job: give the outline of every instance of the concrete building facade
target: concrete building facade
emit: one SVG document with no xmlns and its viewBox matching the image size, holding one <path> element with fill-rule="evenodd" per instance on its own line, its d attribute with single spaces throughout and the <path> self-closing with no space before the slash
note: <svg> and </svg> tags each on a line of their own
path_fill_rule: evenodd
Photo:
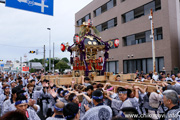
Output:
<svg viewBox="0 0 180 120">
<path fill-rule="evenodd" d="M 108 72 L 121 73 L 133 73 L 137 70 L 147 73 L 153 70 L 152 56 L 152 43 L 150 38 L 151 30 L 150 32 L 151 26 L 149 18 L 150 13 L 150 9 L 153 9 L 154 28 L 155 34 L 155 43 L 156 65 L 156 71 L 161 71 L 163 67 L 169 72 L 175 69 L 180 69 L 180 0 L 94 0 L 86 6 L 75 14 L 75 24 L 80 25 L 89 19 L 93 20 L 93 25 L 100 31 L 100 35 L 103 41 L 107 41 L 111 46 L 109 53 L 109 59 L 106 66 Z M 117 48 L 114 47 L 114 39 L 119 39 L 120 43 L 119 47 Z M 79 33 L 79 28 L 75 28 L 75 33 Z"/>
</svg>

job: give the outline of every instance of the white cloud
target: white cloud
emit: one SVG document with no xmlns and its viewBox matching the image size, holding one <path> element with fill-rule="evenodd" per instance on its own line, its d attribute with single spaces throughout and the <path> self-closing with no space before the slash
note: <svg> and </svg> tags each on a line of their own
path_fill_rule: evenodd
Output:
<svg viewBox="0 0 180 120">
<path fill-rule="evenodd" d="M 81 9 L 86 5 L 92 1 L 93 0 L 54 0 L 54 16 L 50 16 L 31 12 L 5 7 L 5 5 L 1 3 L 0 4 L 0 55 L 0 59 L 9 60 L 19 59 L 22 55 L 22 58 L 26 53 L 27 55 L 29 60 L 35 58 L 42 58 L 43 54 L 40 55 L 28 54 L 28 51 L 33 50 L 39 49 L 39 52 L 43 52 L 43 45 L 46 45 L 46 57 L 49 57 L 49 32 L 47 29 L 49 26 L 51 29 L 51 44 L 52 46 L 54 41 L 55 45 L 55 57 L 60 57 L 58 58 L 66 57 L 70 58 L 69 57 L 70 54 L 68 52 L 64 52 L 64 53 L 60 51 L 60 45 L 63 41 L 64 43 L 69 42 L 71 45 L 73 42 L 73 38 L 75 27 L 74 28 L 75 18 L 75 13 L 79 11 Z M 12 46 L 23 46 L 28 47 L 28 48 L 20 47 L 10 47 Z M 6 45 L 11 45 L 9 46 L 4 46 Z M 34 47 L 33 48 L 29 48 L 30 47 Z M 51 50 L 52 52 L 52 48 L 51 46 Z"/>
</svg>

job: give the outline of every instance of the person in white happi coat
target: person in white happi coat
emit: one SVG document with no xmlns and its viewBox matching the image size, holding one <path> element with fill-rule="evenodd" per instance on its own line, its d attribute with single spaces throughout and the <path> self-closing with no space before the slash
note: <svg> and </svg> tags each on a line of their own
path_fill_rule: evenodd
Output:
<svg viewBox="0 0 180 120">
<path fill-rule="evenodd" d="M 24 88 L 26 85 L 27 87 L 28 82 L 28 79 L 26 74 L 22 79 L 23 83 Z"/>
<path fill-rule="evenodd" d="M 53 107 L 54 98 L 50 95 L 52 94 L 48 93 L 48 91 L 49 87 L 47 83 L 43 84 L 43 89 L 42 90 L 37 92 L 36 94 L 39 94 L 34 96 L 38 96 L 38 100 L 39 98 L 42 102 L 43 115 L 46 117 L 47 117 L 47 112 L 49 111 L 50 113 L 53 109 L 52 105 Z"/>
<path fill-rule="evenodd" d="M 38 86 L 42 86 L 43 79 L 42 81 L 41 76 L 37 76 L 37 80 L 36 85 Z"/>
<path fill-rule="evenodd" d="M 61 99 L 60 97 L 59 100 L 61 101 L 66 105 L 68 102 L 68 98 L 70 94 L 68 90 L 64 90 L 62 94 L 63 94 L 63 98 Z"/>
<path fill-rule="evenodd" d="M 28 99 L 34 99 L 35 98 L 34 94 L 35 96 L 33 89 L 34 91 L 34 85 L 31 83 L 30 82 L 27 86 L 27 90 L 26 90 L 28 97 Z"/>
<path fill-rule="evenodd" d="M 36 80 L 35 81 L 35 85 L 38 81 L 35 74 L 33 74 L 32 77 L 32 79 Z"/>
<path fill-rule="evenodd" d="M 0 97 L 0 116 L 2 112 L 2 106 L 4 102 L 5 101 L 9 99 L 10 97 L 10 86 L 9 85 L 5 85 L 3 88 L 4 92 L 4 94 L 1 94 Z"/>
<path fill-rule="evenodd" d="M 88 106 L 84 105 L 86 110 L 86 112 L 82 119 L 83 120 L 111 120 L 112 116 L 112 110 L 109 106 L 105 105 L 103 105 L 103 95 L 101 91 L 99 90 L 95 90 L 92 94 L 93 102 L 95 106 L 96 107 L 90 108 Z"/>
<path fill-rule="evenodd" d="M 109 95 L 111 94 L 107 93 L 107 97 L 110 101 L 111 99 L 111 108 L 117 109 L 119 112 L 120 113 L 116 116 L 121 116 L 122 115 L 122 111 L 119 111 L 123 108 L 128 107 L 133 107 L 133 105 L 129 99 L 128 100 L 127 91 L 128 93 L 127 89 L 120 87 L 118 89 L 119 99 L 121 100 L 112 99 Z"/>
<path fill-rule="evenodd" d="M 15 106 L 15 102 L 17 97 L 17 94 L 15 93 L 17 93 L 19 89 L 16 87 L 12 89 L 12 91 L 11 98 L 7 100 L 3 103 L 2 110 L 2 115 L 10 111 L 16 110 Z"/>
<path fill-rule="evenodd" d="M 22 94 L 18 94 L 17 98 L 16 99 L 15 106 L 17 110 L 23 111 L 26 116 L 28 120 L 40 120 L 39 116 L 37 115 L 35 111 L 28 108 L 27 109 L 28 105 L 28 101 L 26 97 L 27 96 L 25 96 Z"/>
</svg>

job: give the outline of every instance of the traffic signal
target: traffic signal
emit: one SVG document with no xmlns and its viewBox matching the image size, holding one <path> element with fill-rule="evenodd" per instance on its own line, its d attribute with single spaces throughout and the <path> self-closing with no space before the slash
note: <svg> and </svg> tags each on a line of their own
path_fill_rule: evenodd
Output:
<svg viewBox="0 0 180 120">
<path fill-rule="evenodd" d="M 0 60 L 0 61 L 4 61 L 2 60 Z"/>
<path fill-rule="evenodd" d="M 31 51 L 28 53 L 35 53 L 35 51 Z"/>
</svg>

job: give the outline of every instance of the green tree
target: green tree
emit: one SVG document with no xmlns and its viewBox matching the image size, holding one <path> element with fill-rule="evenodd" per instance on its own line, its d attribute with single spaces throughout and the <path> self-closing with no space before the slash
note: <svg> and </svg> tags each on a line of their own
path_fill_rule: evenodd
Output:
<svg viewBox="0 0 180 120">
<path fill-rule="evenodd" d="M 69 63 L 69 60 L 65 57 L 61 59 L 60 59 L 56 57 L 55 59 L 54 57 L 54 61 L 55 69 L 59 69 L 62 73 L 65 69 L 70 69 L 70 67 L 66 64 Z M 44 59 L 39 59 L 35 58 L 29 61 L 30 62 L 39 62 L 44 66 Z M 46 70 L 47 72 L 49 69 L 49 60 L 47 61 L 46 59 L 45 62 L 47 63 Z M 51 58 L 51 64 L 53 64 L 53 58 Z"/>
<path fill-rule="evenodd" d="M 30 70 L 30 73 L 34 73 L 35 71 L 32 67 Z"/>
<path fill-rule="evenodd" d="M 62 60 L 66 62 L 67 63 L 69 63 L 69 60 L 65 57 L 60 60 Z"/>
<path fill-rule="evenodd" d="M 59 69 L 60 72 L 64 72 L 65 69 L 70 69 L 70 65 L 69 67 L 68 65 L 65 61 L 61 60 L 55 65 L 55 69 Z"/>
</svg>

